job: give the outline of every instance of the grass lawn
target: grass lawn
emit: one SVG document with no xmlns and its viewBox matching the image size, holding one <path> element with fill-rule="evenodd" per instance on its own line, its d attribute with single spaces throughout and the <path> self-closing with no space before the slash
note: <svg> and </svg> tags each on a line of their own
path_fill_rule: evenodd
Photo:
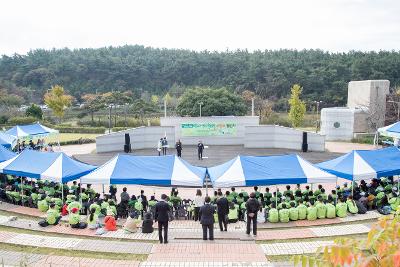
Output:
<svg viewBox="0 0 400 267">
<path fill-rule="evenodd" d="M 81 138 L 86 139 L 94 139 L 100 134 L 96 134 L 78 133 L 60 133 L 59 136 L 60 142 L 72 141 L 77 140 Z"/>
</svg>

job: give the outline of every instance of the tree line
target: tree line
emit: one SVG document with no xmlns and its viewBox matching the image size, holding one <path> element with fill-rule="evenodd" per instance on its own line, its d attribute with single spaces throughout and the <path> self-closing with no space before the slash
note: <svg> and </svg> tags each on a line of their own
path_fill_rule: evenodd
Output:
<svg viewBox="0 0 400 267">
<path fill-rule="evenodd" d="M 396 51 L 333 53 L 318 50 L 298 50 L 258 51 L 251 52 L 244 50 L 217 52 L 203 51 L 199 52 L 175 49 L 160 49 L 135 45 L 135 46 L 110 47 L 95 49 L 71 49 L 34 50 L 25 55 L 2 56 L 0 60 L 0 91 L 22 97 L 29 102 L 41 101 L 48 89 L 57 84 L 63 86 L 66 92 L 82 103 L 84 94 L 105 93 L 113 90 L 122 92 L 129 91 L 139 98 L 145 94 L 162 96 L 169 92 L 171 96 L 180 97 L 187 88 L 201 87 L 212 88 L 225 88 L 239 94 L 246 90 L 251 91 L 263 99 L 269 99 L 277 103 L 276 108 L 280 109 L 279 103 L 287 106 L 287 100 L 292 84 L 299 84 L 303 89 L 303 99 L 324 101 L 326 106 L 345 105 L 347 98 L 347 83 L 352 80 L 375 79 L 389 79 L 393 88 L 400 84 L 400 53 Z"/>
</svg>

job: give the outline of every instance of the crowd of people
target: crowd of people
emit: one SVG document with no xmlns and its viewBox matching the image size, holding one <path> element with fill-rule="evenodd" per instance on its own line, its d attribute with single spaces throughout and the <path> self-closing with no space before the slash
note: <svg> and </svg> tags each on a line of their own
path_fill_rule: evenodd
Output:
<svg viewBox="0 0 400 267">
<path fill-rule="evenodd" d="M 328 192 L 322 185 L 318 185 L 315 190 L 311 185 L 296 185 L 293 189 L 289 184 L 283 192 L 278 189 L 274 192 L 268 187 L 261 191 L 258 187 L 254 187 L 251 194 L 242 189 L 239 193 L 233 186 L 229 191 L 224 192 L 220 189 L 214 191 L 211 197 L 202 195 L 202 191 L 198 189 L 193 199 L 181 199 L 178 189 L 172 188 L 170 194 L 163 194 L 159 200 L 152 194 L 149 199 L 142 189 L 138 195 L 130 195 L 124 186 L 117 202 L 118 189 L 115 185 L 111 185 L 107 194 L 96 193 L 89 184 L 82 186 L 75 181 L 70 185 L 40 180 L 34 180 L 6 175 L 0 175 L 0 198 L 6 201 L 38 209 L 47 213 L 46 219 L 38 223 L 43 227 L 58 224 L 62 216 L 68 215 L 68 222 L 72 228 L 85 228 L 96 229 L 98 234 L 117 230 L 117 219 L 126 218 L 124 229 L 128 232 L 137 232 L 138 224 L 142 222 L 142 231 L 146 233 L 153 232 L 153 219 L 159 223 L 160 242 L 167 243 L 168 221 L 176 219 L 188 219 L 199 221 L 203 226 L 204 239 L 213 239 L 213 228 L 214 222 L 218 222 L 220 231 L 227 231 L 229 223 L 240 221 L 247 221 L 247 234 L 257 234 L 257 222 L 283 223 L 300 220 L 314 220 L 328 218 L 345 217 L 349 214 L 365 213 L 369 210 L 376 209 L 383 214 L 388 214 L 397 210 L 400 205 L 400 200 L 397 182 L 393 182 L 393 177 L 373 179 L 368 183 L 363 180 L 349 184 L 345 183 Z"/>
<path fill-rule="evenodd" d="M 46 144 L 45 140 L 39 138 L 35 144 L 33 141 L 34 140 L 29 140 L 29 142 L 24 141 L 26 140 L 21 141 L 18 139 L 13 151 L 19 153 L 27 149 L 32 150 L 42 151 L 47 152 L 52 152 L 54 151 L 53 146 L 52 144 Z"/>
</svg>

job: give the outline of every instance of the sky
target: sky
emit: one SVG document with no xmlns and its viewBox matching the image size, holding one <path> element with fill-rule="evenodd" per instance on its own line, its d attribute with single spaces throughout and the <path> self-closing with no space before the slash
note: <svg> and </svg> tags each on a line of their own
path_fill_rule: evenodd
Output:
<svg viewBox="0 0 400 267">
<path fill-rule="evenodd" d="M 46 49 L 59 48 L 95 48 L 107 46 L 140 45 L 162 48 L 177 48 L 181 49 L 219 51 L 242 49 L 255 50 L 300 49 L 320 49 L 333 52 L 346 52 L 352 50 L 372 51 L 389 50 L 400 50 L 400 0 L 222 0 L 108 0 L 2 0 L 0 4 L 0 55 L 25 54 L 31 50 L 42 48 Z"/>
</svg>

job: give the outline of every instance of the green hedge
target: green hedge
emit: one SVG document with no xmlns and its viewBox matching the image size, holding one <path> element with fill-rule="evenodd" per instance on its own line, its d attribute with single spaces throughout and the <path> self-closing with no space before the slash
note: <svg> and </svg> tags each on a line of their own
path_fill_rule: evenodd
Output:
<svg viewBox="0 0 400 267">
<path fill-rule="evenodd" d="M 61 147 L 62 146 L 65 145 L 69 145 L 82 144 L 95 143 L 95 139 L 84 138 L 80 138 L 82 139 L 74 140 L 60 142 Z"/>
<path fill-rule="evenodd" d="M 12 125 L 17 125 L 30 124 L 38 121 L 38 119 L 34 117 L 25 117 L 15 116 L 17 117 L 12 117 L 8 119 L 7 124 Z"/>
<path fill-rule="evenodd" d="M 100 134 L 104 134 L 106 130 L 106 128 L 104 127 L 66 127 L 56 126 L 55 129 L 59 130 L 60 133 L 83 133 Z"/>
</svg>

